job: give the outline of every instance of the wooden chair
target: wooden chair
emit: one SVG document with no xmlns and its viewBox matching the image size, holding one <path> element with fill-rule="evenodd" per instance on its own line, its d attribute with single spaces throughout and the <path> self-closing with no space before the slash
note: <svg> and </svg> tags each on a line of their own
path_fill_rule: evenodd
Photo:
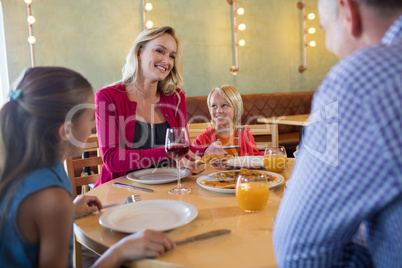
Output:
<svg viewBox="0 0 402 268">
<path fill-rule="evenodd" d="M 192 141 L 199 135 L 203 132 L 205 128 L 210 127 L 212 127 L 212 124 L 208 122 L 209 123 L 196 123 L 188 124 L 189 136 L 190 140 Z"/>
<path fill-rule="evenodd" d="M 249 124 L 251 125 L 247 125 L 250 129 L 250 133 L 254 136 L 256 140 L 260 140 L 256 142 L 259 151 L 265 150 L 265 148 L 270 147 L 276 147 L 279 145 L 278 140 L 278 125 L 276 124 Z M 263 140 L 259 139 L 258 136 L 263 136 Z M 268 137 L 271 136 L 270 140 L 269 141 Z"/>
<path fill-rule="evenodd" d="M 275 147 L 278 146 L 278 128 L 277 124 L 251 124 L 249 125 L 243 125 L 250 128 L 250 132 L 255 138 L 259 136 L 263 137 L 261 142 L 261 137 L 256 143 L 259 150 L 265 150 L 269 146 Z M 206 127 L 210 127 L 213 125 L 210 123 L 195 123 L 193 124 L 188 124 L 189 135 L 191 140 L 194 140 L 197 136 L 201 134 Z M 269 135 L 271 138 L 270 140 L 268 139 Z"/>
<path fill-rule="evenodd" d="M 80 157 L 76 158 L 70 158 L 66 159 L 65 164 L 65 168 L 69 177 L 72 187 L 73 198 L 77 197 L 77 193 L 85 193 L 89 189 L 88 185 L 97 181 L 103 162 L 100 154 L 97 136 L 98 135 L 94 134 L 89 137 L 87 141 L 87 146 L 84 152 L 88 152 L 96 155 L 85 158 Z M 73 267 L 82 267 L 82 253 L 81 244 L 74 235 Z M 92 170 L 98 169 L 94 174 L 87 175 L 83 174 L 83 169 L 88 167 Z"/>
</svg>

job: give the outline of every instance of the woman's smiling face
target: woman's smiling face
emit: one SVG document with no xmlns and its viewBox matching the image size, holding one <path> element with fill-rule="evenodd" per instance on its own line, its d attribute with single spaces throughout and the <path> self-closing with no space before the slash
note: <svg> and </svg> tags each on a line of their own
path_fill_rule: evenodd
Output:
<svg viewBox="0 0 402 268">
<path fill-rule="evenodd" d="M 148 79 L 154 82 L 163 81 L 167 77 L 174 66 L 175 57 L 176 55 L 177 45 L 175 39 L 169 34 L 164 34 L 159 37 L 152 40 L 147 43 L 144 48 L 140 49 L 139 55 L 138 56 L 140 68 L 140 75 L 144 79 Z"/>
<path fill-rule="evenodd" d="M 216 128 L 229 127 L 233 126 L 234 110 L 234 108 L 230 107 L 228 103 L 222 95 L 217 91 L 216 91 L 211 95 L 210 104 L 210 112 L 212 120 L 216 123 Z"/>
</svg>

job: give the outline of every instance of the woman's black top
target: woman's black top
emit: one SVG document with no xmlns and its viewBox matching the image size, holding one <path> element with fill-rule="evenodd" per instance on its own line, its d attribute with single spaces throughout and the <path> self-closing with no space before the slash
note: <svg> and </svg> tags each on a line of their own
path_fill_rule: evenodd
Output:
<svg viewBox="0 0 402 268">
<path fill-rule="evenodd" d="M 134 137 L 132 149 L 147 149 L 156 148 L 162 146 L 164 146 L 165 142 L 166 132 L 170 126 L 167 121 L 162 123 L 154 124 L 147 123 L 142 121 L 136 120 Z M 146 168 L 153 168 L 166 167 L 168 164 L 168 160 L 163 161 L 159 162 Z M 127 174 L 131 172 L 130 170 Z"/>
</svg>

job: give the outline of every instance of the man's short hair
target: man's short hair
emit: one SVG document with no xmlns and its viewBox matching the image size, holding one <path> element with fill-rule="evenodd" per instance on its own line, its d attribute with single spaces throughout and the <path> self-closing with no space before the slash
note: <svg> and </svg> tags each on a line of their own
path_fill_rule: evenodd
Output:
<svg viewBox="0 0 402 268">
<path fill-rule="evenodd" d="M 351 0 L 358 3 L 361 3 L 374 8 L 382 10 L 389 10 L 389 11 L 402 8 L 402 1 L 400 0 Z"/>
</svg>

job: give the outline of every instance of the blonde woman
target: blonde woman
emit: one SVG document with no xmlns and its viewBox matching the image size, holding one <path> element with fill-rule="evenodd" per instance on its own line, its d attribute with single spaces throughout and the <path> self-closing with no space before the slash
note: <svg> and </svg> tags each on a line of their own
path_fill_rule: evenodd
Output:
<svg viewBox="0 0 402 268">
<path fill-rule="evenodd" d="M 212 90 L 208 96 L 207 102 L 213 126 L 212 128 L 207 128 L 194 140 L 193 144 L 197 146 L 206 146 L 217 141 L 222 143 L 222 145 L 227 154 L 240 156 L 253 155 L 260 155 L 264 152 L 259 152 L 255 143 L 254 138 L 249 132 L 251 130 L 247 127 L 241 127 L 240 125 L 243 112 L 243 102 L 240 94 L 237 89 L 231 86 L 225 85 Z"/>
<path fill-rule="evenodd" d="M 168 26 L 145 29 L 136 39 L 126 59 L 126 63 L 122 70 L 123 75 L 122 80 L 117 82 L 110 86 L 101 89 L 96 93 L 95 102 L 97 107 L 96 114 L 96 123 L 100 149 L 104 164 L 96 186 L 126 174 L 131 171 L 145 168 L 166 166 L 168 157 L 165 152 L 164 147 L 166 132 L 167 128 L 178 127 L 187 127 L 187 111 L 184 92 L 181 88 L 183 83 L 181 71 L 181 59 L 180 44 L 173 28 Z M 195 151 L 194 146 L 189 149 Z"/>
</svg>

